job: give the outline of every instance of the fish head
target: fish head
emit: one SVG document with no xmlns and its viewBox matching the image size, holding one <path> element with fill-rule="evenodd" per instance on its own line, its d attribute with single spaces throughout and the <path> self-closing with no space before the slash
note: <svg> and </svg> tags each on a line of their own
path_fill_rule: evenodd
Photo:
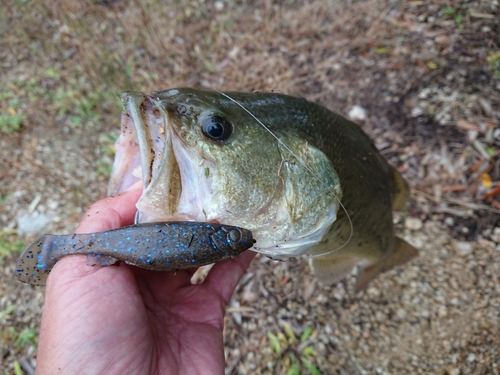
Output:
<svg viewBox="0 0 500 375">
<path fill-rule="evenodd" d="M 144 191 L 137 204 L 140 222 L 189 220 L 215 222 L 240 226 L 251 230 L 261 252 L 274 256 L 299 254 L 319 240 L 335 219 L 341 192 L 338 177 L 325 156 L 295 133 L 287 130 L 271 132 L 242 107 L 222 93 L 184 88 L 178 88 L 146 95 L 138 92 L 125 92 L 122 96 L 124 110 L 122 115 L 121 134 L 116 143 L 116 153 L 110 185 L 110 194 L 116 194 L 125 190 L 139 179 L 143 182 Z M 258 112 L 259 121 L 273 125 L 278 121 L 287 121 L 286 108 L 277 103 Z M 242 102 L 250 102 L 258 109 L 260 96 L 240 97 Z M 308 159 L 309 168 L 305 170 L 297 158 Z M 318 178 L 311 178 L 309 171 Z"/>
</svg>

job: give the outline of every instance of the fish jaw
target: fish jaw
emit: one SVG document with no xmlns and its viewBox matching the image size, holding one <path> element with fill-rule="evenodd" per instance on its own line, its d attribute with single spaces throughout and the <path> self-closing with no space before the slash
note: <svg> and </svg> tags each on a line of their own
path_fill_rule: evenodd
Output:
<svg viewBox="0 0 500 375">
<path fill-rule="evenodd" d="M 137 92 L 124 92 L 122 96 L 124 111 L 122 115 L 121 133 L 115 145 L 117 151 L 108 193 L 113 195 L 124 191 L 141 178 L 144 188 L 143 193 L 136 205 L 139 213 L 137 222 L 142 223 L 158 221 L 203 221 L 207 219 L 203 211 L 203 207 L 211 190 L 211 177 L 206 171 L 215 171 L 215 165 L 202 157 L 199 153 L 188 147 L 180 140 L 168 111 L 160 101 L 150 96 Z"/>
<path fill-rule="evenodd" d="M 130 117 L 127 113 L 123 113 L 121 120 L 121 132 L 119 137 L 115 143 L 115 158 L 108 187 L 108 195 L 113 196 L 128 189 L 137 182 L 141 180 L 141 176 L 137 175 L 140 171 L 141 162 L 141 158 L 138 140 L 136 130 Z"/>
<path fill-rule="evenodd" d="M 146 130 L 145 119 L 141 110 L 142 103 L 146 100 L 146 96 L 141 93 L 133 92 L 124 92 L 122 95 L 122 103 L 124 108 L 121 120 L 121 131 L 120 135 L 115 143 L 116 154 L 108 190 L 109 195 L 115 195 L 124 191 L 138 181 L 142 180 L 144 187 L 148 186 L 151 179 L 151 168 L 155 159 L 155 153 L 151 146 L 152 138 Z"/>
</svg>

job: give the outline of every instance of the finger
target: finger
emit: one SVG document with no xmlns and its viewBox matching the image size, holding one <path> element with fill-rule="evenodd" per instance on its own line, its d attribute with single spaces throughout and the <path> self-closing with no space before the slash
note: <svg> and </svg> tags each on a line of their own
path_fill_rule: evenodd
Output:
<svg viewBox="0 0 500 375">
<path fill-rule="evenodd" d="M 135 204 L 140 196 L 142 189 L 140 185 L 113 197 L 109 197 L 99 201 L 90 206 L 74 233 L 87 233 L 103 231 L 124 226 L 132 223 L 136 211 Z M 113 267 L 90 267 L 86 265 L 85 256 L 79 255 L 72 255 L 63 258 L 56 263 L 51 273 L 47 282 L 48 288 L 57 280 L 79 280 L 88 275 L 98 272 L 110 273 L 118 271 Z"/>
<path fill-rule="evenodd" d="M 143 269 L 136 267 L 131 267 L 138 283 L 147 283 L 152 292 L 158 295 L 165 295 L 185 286 L 191 285 L 191 278 L 197 268 L 192 269 L 175 271 L 169 271 L 161 272 Z"/>
<path fill-rule="evenodd" d="M 75 231 L 75 233 L 87 233 L 103 231 L 117 228 L 133 224 L 135 214 L 137 210 L 135 204 L 139 198 L 142 192 L 142 188 L 138 186 L 134 186 L 134 188 L 112 197 L 108 197 L 93 204 L 89 207 L 82 220 Z"/>
<path fill-rule="evenodd" d="M 245 251 L 240 255 L 233 259 L 217 263 L 213 267 L 202 285 L 205 287 L 212 288 L 218 291 L 224 300 L 225 303 L 227 304 L 233 293 L 238 283 L 256 254 L 254 251 Z"/>
</svg>

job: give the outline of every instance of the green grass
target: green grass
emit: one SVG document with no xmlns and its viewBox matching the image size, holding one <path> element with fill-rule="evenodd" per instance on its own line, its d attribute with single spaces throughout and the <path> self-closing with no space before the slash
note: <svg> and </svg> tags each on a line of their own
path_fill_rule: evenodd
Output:
<svg viewBox="0 0 500 375">
<path fill-rule="evenodd" d="M 25 248 L 26 244 L 24 241 L 18 239 L 16 235 L 17 230 L 7 230 L 5 231 L 0 231 L 0 261 L 7 257 L 10 257 L 15 254 L 21 252 Z"/>
<path fill-rule="evenodd" d="M 490 68 L 494 73 L 494 78 L 496 79 L 500 79 L 500 50 L 496 50 L 498 51 L 491 52 L 489 56 L 486 59 L 488 63 Z"/>
<path fill-rule="evenodd" d="M 17 331 L 15 327 L 9 326 L 0 330 L 0 342 L 3 342 L 8 347 L 13 347 L 18 349 L 22 349 L 31 346 L 37 346 L 39 335 L 39 328 L 27 328 L 20 331 Z M 4 320 L 10 317 L 11 313 L 16 309 L 16 305 L 12 305 L 8 307 L 3 311 L 0 311 L 0 323 L 5 324 Z M 13 366 L 16 374 L 20 374 L 24 373 L 21 370 L 18 362 L 14 360 Z M 8 320 L 6 324 L 11 324 Z"/>
<path fill-rule="evenodd" d="M 297 338 L 290 325 L 286 323 L 282 333 L 281 331 L 276 333 L 268 332 L 267 336 L 269 341 L 269 348 L 271 348 L 272 358 L 267 359 L 272 361 L 281 367 L 283 373 L 290 375 L 300 375 L 308 373 L 315 375 L 322 375 L 322 373 L 315 364 L 315 359 L 318 355 L 313 346 L 306 345 L 306 341 L 313 335 L 314 331 L 313 327 L 307 327 L 302 333 L 300 338 Z"/>
<path fill-rule="evenodd" d="M 0 118 L 0 132 L 7 133 L 12 133 L 17 131 L 21 129 L 22 124 L 26 117 L 23 112 L 21 99 L 15 95 L 14 91 L 7 89 L 0 89 L 0 103 L 6 103 L 6 106 L 1 107 Z"/>
<path fill-rule="evenodd" d="M 453 18 L 457 27 L 461 26 L 463 21 L 464 16 L 468 15 L 472 12 L 472 8 L 466 8 L 458 5 L 456 6 L 448 6 L 441 8 L 441 13 L 447 18 Z"/>
<path fill-rule="evenodd" d="M 8 307 L 3 311 L 0 311 L 0 321 L 7 317 L 15 310 L 16 306 L 17 305 L 12 305 Z"/>
<path fill-rule="evenodd" d="M 15 347 L 19 349 L 26 347 L 31 345 L 36 346 L 38 342 L 39 334 L 39 328 L 27 328 L 21 331 L 17 331 L 15 327 L 11 326 L 7 328 L 0 331 L 0 335 L 4 343 L 8 343 L 7 347 Z"/>
<path fill-rule="evenodd" d="M 21 130 L 23 126 L 31 126 L 56 119 L 57 122 L 69 125 L 75 129 L 85 125 L 96 128 L 107 122 L 111 113 L 115 114 L 120 112 L 120 101 L 109 87 L 100 87 L 89 81 L 89 77 L 77 72 L 72 73 L 69 77 L 65 78 L 60 74 L 56 68 L 50 68 L 41 76 L 29 78 L 24 81 L 16 81 L 11 83 L 11 88 L 0 89 L 0 133 L 13 133 Z M 43 108 L 43 112 L 32 110 L 37 108 Z"/>
<path fill-rule="evenodd" d="M 34 328 L 30 328 L 32 329 L 25 329 L 21 332 L 17 332 L 13 329 L 14 336 L 16 336 L 14 343 L 14 346 L 19 348 L 23 347 L 27 345 L 36 345 L 38 341 L 39 334 L 39 330 Z"/>
</svg>

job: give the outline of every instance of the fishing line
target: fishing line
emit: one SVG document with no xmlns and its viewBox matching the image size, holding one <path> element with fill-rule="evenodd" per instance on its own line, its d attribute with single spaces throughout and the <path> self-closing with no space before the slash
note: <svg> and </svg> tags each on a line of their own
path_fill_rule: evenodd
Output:
<svg viewBox="0 0 500 375">
<path fill-rule="evenodd" d="M 348 239 L 342 245 L 337 248 L 324 253 L 312 255 L 307 255 L 307 257 L 312 258 L 327 255 L 334 252 L 338 251 L 345 247 L 350 241 L 353 235 L 353 226 L 352 221 L 345 207 L 334 191 L 332 187 L 328 185 L 311 169 L 307 165 L 303 160 L 294 153 L 291 149 L 260 120 L 252 113 L 239 102 L 228 95 L 222 92 L 217 92 L 222 95 L 231 101 L 236 104 L 241 108 L 248 114 L 259 124 L 267 131 L 293 156 L 301 163 L 308 172 L 329 190 L 332 192 L 335 198 L 344 211 L 349 222 L 350 228 L 350 233 Z"/>
</svg>

